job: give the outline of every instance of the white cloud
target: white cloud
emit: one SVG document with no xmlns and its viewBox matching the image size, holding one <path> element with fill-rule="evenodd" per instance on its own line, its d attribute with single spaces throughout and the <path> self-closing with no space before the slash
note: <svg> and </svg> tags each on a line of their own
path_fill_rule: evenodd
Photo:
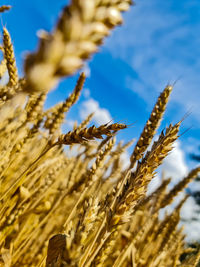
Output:
<svg viewBox="0 0 200 267">
<path fill-rule="evenodd" d="M 189 197 L 185 203 L 184 206 L 181 211 L 181 217 L 186 220 L 190 220 L 194 214 L 195 213 L 200 210 L 199 209 L 199 208 L 195 202 L 194 198 L 193 197 Z"/>
<path fill-rule="evenodd" d="M 85 98 L 89 98 L 90 96 L 90 90 L 87 88 L 86 88 L 83 90 L 83 94 Z"/>
<path fill-rule="evenodd" d="M 149 195 L 155 191 L 159 186 L 161 183 L 161 178 L 159 174 L 156 174 L 156 175 L 151 181 L 148 186 L 147 195 Z"/>
<path fill-rule="evenodd" d="M 92 98 L 89 99 L 85 101 L 81 104 L 80 113 L 80 117 L 83 121 L 90 113 L 95 112 L 93 119 L 96 123 L 100 125 L 103 124 L 107 123 L 112 120 L 109 112 L 107 109 L 103 108 L 100 107 L 99 102 L 98 102 Z"/>
<path fill-rule="evenodd" d="M 76 122 L 76 121 L 71 119 L 67 119 L 65 122 L 65 125 L 71 130 L 72 130 L 74 125 Z"/>
<path fill-rule="evenodd" d="M 122 169 L 124 170 L 129 166 L 130 162 L 130 156 L 128 152 L 126 151 L 122 153 L 120 159 L 121 157 L 122 165 Z"/>
<path fill-rule="evenodd" d="M 200 227 L 199 220 L 191 222 L 190 222 L 187 224 L 183 224 L 184 226 L 184 231 L 186 234 L 186 241 L 193 243 L 194 242 L 200 241 L 199 237 L 200 235 Z"/>
<path fill-rule="evenodd" d="M 182 151 L 180 143 L 181 142 L 177 141 L 174 144 L 174 148 L 164 160 L 162 165 L 162 169 L 167 177 L 171 177 L 173 181 L 177 181 L 184 177 L 187 173 L 188 172 L 188 168 L 185 161 L 183 149 Z"/>
<path fill-rule="evenodd" d="M 200 222 L 199 224 L 200 218 L 200 207 L 196 204 L 194 199 L 191 197 L 189 197 L 181 210 L 181 216 L 182 220 L 181 225 L 184 225 L 184 231 L 186 234 L 186 240 L 190 242 L 200 241 L 199 239 L 200 233 Z M 190 219 L 194 218 L 193 219 L 193 220 Z"/>
</svg>

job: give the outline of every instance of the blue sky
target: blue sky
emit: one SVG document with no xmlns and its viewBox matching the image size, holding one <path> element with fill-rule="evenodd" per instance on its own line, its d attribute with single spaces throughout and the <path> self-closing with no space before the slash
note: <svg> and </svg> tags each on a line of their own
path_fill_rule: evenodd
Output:
<svg viewBox="0 0 200 267">
<path fill-rule="evenodd" d="M 185 175 L 190 167 L 196 163 L 189 161 L 188 153 L 197 151 L 200 144 L 200 74 L 200 0 L 167 1 L 155 0 L 138 0 L 128 13 L 124 13 L 124 25 L 115 29 L 111 35 L 100 49 L 98 54 L 94 55 L 85 68 L 88 74 L 84 90 L 78 105 L 74 106 L 67 117 L 64 129 L 69 130 L 74 120 L 80 121 L 91 111 L 96 111 L 95 124 L 106 122 L 111 119 L 115 121 L 125 122 L 134 125 L 121 133 L 120 138 L 128 140 L 139 136 L 155 102 L 157 97 L 167 83 L 177 81 L 164 119 L 161 125 L 161 129 L 170 123 L 177 123 L 187 112 L 191 112 L 190 116 L 183 122 L 181 133 L 191 127 L 189 131 L 182 135 L 176 144 L 174 150 L 163 164 L 168 175 L 172 175 L 177 179 Z M 23 58 L 26 52 L 34 50 L 37 46 L 37 39 L 36 32 L 40 29 L 51 30 L 62 7 L 69 1 L 63 0 L 36 0 L 32 1 L 22 0 L 5 0 L 2 4 L 9 4 L 13 6 L 12 10 L 2 15 L 2 25 L 6 25 L 11 34 L 14 44 L 17 62 L 21 75 L 23 71 Z M 50 92 L 46 106 L 46 108 L 64 99 L 73 90 L 78 74 L 62 81 L 57 90 Z M 199 225 L 193 225 L 193 237 L 200 229 Z"/>
<path fill-rule="evenodd" d="M 79 120 L 91 110 L 90 105 L 97 109 L 98 115 L 95 121 L 102 122 L 109 118 L 130 124 L 134 123 L 132 127 L 120 134 L 121 138 L 128 140 L 139 135 L 149 115 L 158 95 L 167 83 L 177 81 L 165 117 L 161 125 L 161 129 L 171 122 L 175 123 L 183 117 L 190 110 L 191 114 L 184 122 L 181 131 L 193 127 L 180 138 L 180 147 L 186 155 L 192 150 L 198 151 L 197 148 L 200 143 L 200 110 L 199 106 L 200 94 L 199 86 L 200 82 L 200 63 L 199 59 L 200 51 L 200 2 L 196 0 L 169 1 L 153 0 L 138 0 L 128 13 L 124 13 L 124 25 L 115 29 L 111 35 L 100 49 L 98 54 L 94 55 L 86 66 L 90 74 L 87 80 L 84 93 L 79 102 L 70 112 L 66 129 L 70 124 L 70 120 Z M 55 23 L 61 9 L 68 1 L 41 0 L 27 1 L 23 0 L 13 1 L 3 1 L 13 6 L 12 10 L 2 15 L 2 24 L 6 25 L 12 36 L 18 65 L 22 73 L 23 57 L 27 51 L 34 50 L 37 46 L 37 38 L 36 33 L 40 28 L 50 31 Z M 76 81 L 77 75 L 61 82 L 58 89 L 50 93 L 47 104 L 49 106 L 64 99 L 73 88 Z M 191 164 L 187 158 L 187 164 Z"/>
</svg>

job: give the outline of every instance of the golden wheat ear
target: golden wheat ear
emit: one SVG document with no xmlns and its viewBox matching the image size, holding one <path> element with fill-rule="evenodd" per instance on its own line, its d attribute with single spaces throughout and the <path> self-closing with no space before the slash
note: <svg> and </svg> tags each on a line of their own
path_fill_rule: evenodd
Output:
<svg viewBox="0 0 200 267">
<path fill-rule="evenodd" d="M 19 78 L 18 77 L 18 70 L 17 72 L 15 57 L 12 43 L 10 35 L 7 29 L 4 26 L 3 33 L 3 41 L 4 53 L 6 61 L 9 77 L 9 85 L 12 86 L 16 86 L 18 83 Z"/>
<path fill-rule="evenodd" d="M 200 166 L 197 167 L 191 170 L 187 176 L 173 187 L 165 197 L 161 203 L 160 208 L 163 208 L 171 203 L 176 196 L 182 191 L 183 191 L 190 182 L 197 177 L 197 176 L 200 172 Z"/>
<path fill-rule="evenodd" d="M 83 66 L 84 61 L 90 57 L 93 53 L 97 52 L 99 46 L 103 40 L 110 32 L 112 28 L 122 23 L 122 19 L 121 12 L 128 10 L 131 3 L 131 1 L 108 1 L 72 0 L 70 5 L 66 7 L 63 11 L 55 29 L 51 34 L 47 33 L 43 33 L 40 38 L 39 49 L 34 53 L 27 56 L 24 66 L 25 74 L 27 81 L 26 87 L 23 89 L 27 92 L 31 93 L 35 92 L 48 91 L 56 86 L 60 78 L 71 75 Z"/>
<path fill-rule="evenodd" d="M 75 130 L 66 134 L 59 136 L 58 141 L 54 144 L 52 145 L 60 145 L 65 144 L 63 145 L 79 144 L 83 143 L 86 141 L 97 139 L 103 139 L 102 135 L 111 136 L 117 131 L 127 128 L 128 127 L 124 124 L 120 124 L 114 123 L 116 124 L 109 124 L 111 125 L 106 124 L 102 125 L 97 128 L 94 125 L 88 128 L 86 128 L 79 130 L 80 131 Z"/>
<path fill-rule="evenodd" d="M 43 110 L 43 106 L 46 99 L 46 93 L 42 93 L 38 95 L 32 95 L 32 98 L 30 99 L 29 108 L 27 106 L 26 122 L 35 122 L 33 121 L 37 120 L 38 115 L 40 115 Z"/>
<path fill-rule="evenodd" d="M 137 143 L 136 144 L 134 149 L 131 155 L 130 160 L 131 161 L 130 168 L 134 168 L 136 161 L 142 158 L 144 153 L 150 144 L 154 136 L 162 118 L 163 117 L 170 94 L 173 88 L 171 85 L 169 85 L 165 87 L 165 88 L 158 98 L 156 103 L 148 120 L 143 130 Z"/>
</svg>

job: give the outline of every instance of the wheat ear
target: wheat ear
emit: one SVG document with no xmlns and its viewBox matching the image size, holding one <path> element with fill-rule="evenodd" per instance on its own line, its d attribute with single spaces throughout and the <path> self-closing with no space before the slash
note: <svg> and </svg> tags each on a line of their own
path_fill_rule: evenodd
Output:
<svg viewBox="0 0 200 267">
<path fill-rule="evenodd" d="M 86 210 L 85 209 L 85 214 L 84 218 L 83 223 L 84 228 L 82 232 L 81 230 L 81 239 L 80 241 L 82 245 L 85 245 L 87 243 L 87 239 L 91 231 L 94 224 L 95 224 L 96 220 L 95 216 L 97 216 L 100 206 L 99 207 L 99 202 L 98 198 L 92 199 L 91 197 L 88 202 L 88 206 Z"/>
<path fill-rule="evenodd" d="M 46 94 L 44 93 L 42 93 L 38 95 L 32 95 L 32 97 L 30 105 L 26 115 L 27 119 L 26 120 L 27 122 L 31 122 L 35 121 L 38 115 L 42 112 L 44 103 L 46 99 Z"/>
<path fill-rule="evenodd" d="M 156 103 L 150 116 L 142 132 L 138 141 L 135 146 L 134 150 L 130 158 L 131 163 L 129 168 L 133 168 L 137 160 L 141 159 L 143 155 L 143 154 L 146 150 L 151 142 L 159 125 L 165 110 L 167 102 L 168 102 L 169 96 L 173 88 L 173 87 L 169 85 L 165 87 L 165 88 L 158 98 Z"/>
<path fill-rule="evenodd" d="M 66 134 L 61 135 L 58 139 L 58 141 L 54 144 L 52 145 L 57 145 L 66 144 L 64 145 L 79 144 L 83 143 L 86 141 L 90 140 L 94 140 L 95 138 L 99 139 L 103 139 L 102 135 L 111 136 L 112 136 L 114 132 L 119 130 L 127 128 L 128 127 L 124 124 L 120 124 L 117 123 L 113 124 L 104 124 L 97 128 L 94 126 L 87 128 L 81 129 L 80 131 L 74 130 L 76 131 L 69 132 Z"/>
<path fill-rule="evenodd" d="M 18 77 L 18 73 L 17 71 L 15 57 L 12 43 L 10 35 L 7 29 L 4 26 L 3 33 L 3 37 L 4 53 L 6 61 L 8 71 L 9 75 L 9 85 L 12 86 L 16 86 L 18 83 L 19 78 Z"/>
<path fill-rule="evenodd" d="M 178 134 L 180 123 L 178 123 L 173 126 L 171 125 L 165 130 L 167 131 L 161 133 L 158 140 L 153 144 L 151 151 L 146 154 L 141 163 L 137 165 L 136 171 L 128 175 L 128 180 L 126 176 L 124 179 L 127 182 L 122 181 L 120 186 L 118 190 L 113 203 L 112 208 L 117 204 L 117 207 L 115 207 L 115 217 L 119 211 L 119 219 L 123 221 L 123 216 L 122 215 L 125 211 L 132 210 L 133 206 L 135 206 L 142 198 L 146 192 L 147 186 L 153 177 L 155 173 L 154 173 L 157 168 L 172 149 L 173 142 L 178 138 Z M 125 222 L 129 217 L 127 214 L 124 218 Z"/>
<path fill-rule="evenodd" d="M 162 202 L 160 206 L 160 208 L 162 208 L 170 204 L 173 200 L 178 194 L 180 192 L 189 184 L 192 180 L 193 179 L 197 177 L 198 173 L 200 173 L 200 166 L 190 171 L 188 175 L 182 180 L 171 189 L 170 191 L 165 197 Z"/>
<path fill-rule="evenodd" d="M 76 103 L 79 98 L 79 97 L 85 81 L 85 74 L 83 73 L 81 73 L 78 80 L 74 90 L 72 93 L 63 103 L 56 111 L 57 112 L 52 113 L 52 115 L 49 120 L 48 119 L 45 123 L 46 129 L 47 127 L 52 135 L 59 127 L 62 123 L 63 122 L 65 113 L 69 110 L 72 105 Z"/>
<path fill-rule="evenodd" d="M 97 51 L 105 36 L 109 35 L 111 29 L 116 26 L 122 23 L 122 19 L 121 12 L 128 10 L 131 3 L 131 0 L 110 1 L 108 6 L 107 2 L 94 0 L 73 0 L 69 6 L 65 7 L 54 31 L 50 34 L 45 32 L 41 33 L 40 38 L 39 49 L 34 53 L 27 56 L 24 67 L 27 80 L 26 87 L 23 89 L 29 92 L 40 91 L 47 91 L 53 87 L 55 87 L 60 78 L 71 75 L 72 74 L 83 66 L 84 60 L 90 57 L 90 55 Z"/>
</svg>

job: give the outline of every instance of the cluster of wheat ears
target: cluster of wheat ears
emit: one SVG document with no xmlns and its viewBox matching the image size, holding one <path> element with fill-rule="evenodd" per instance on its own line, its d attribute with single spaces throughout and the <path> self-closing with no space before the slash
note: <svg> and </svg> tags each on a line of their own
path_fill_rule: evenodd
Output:
<svg viewBox="0 0 200 267">
<path fill-rule="evenodd" d="M 131 154 L 129 167 L 123 169 L 121 155 L 133 142 L 115 144 L 117 131 L 127 128 L 126 124 L 108 123 L 97 127 L 88 125 L 93 117 L 92 113 L 79 125 L 75 124 L 73 130 L 65 134 L 61 134 L 60 127 L 67 112 L 78 99 L 85 81 L 85 74 L 81 73 L 74 90 L 66 100 L 47 110 L 43 108 L 47 92 L 55 87 L 60 78 L 71 75 L 83 66 L 84 61 L 97 51 L 98 47 L 114 27 L 122 23 L 121 12 L 128 10 L 131 4 L 131 0 L 72 0 L 70 5 L 64 9 L 52 33 L 40 32 L 39 46 L 36 52 L 27 56 L 24 65 L 24 77 L 19 79 L 10 34 L 4 27 L 1 50 L 3 57 L 0 66 L 0 78 L 7 72 L 9 79 L 6 85 L 0 85 L 0 266 L 44 266 L 48 267 L 75 266 L 81 267 L 98 266 L 125 266 L 150 267 L 197 266 L 200 258 L 200 252 L 187 248 L 184 238 L 183 230 L 179 225 L 181 208 L 187 198 L 187 196 L 170 212 L 160 219 L 159 212 L 173 201 L 174 197 L 178 195 L 199 172 L 200 167 L 194 169 L 181 181 L 169 190 L 170 179 L 164 179 L 159 187 L 150 196 L 146 194 L 148 185 L 155 175 L 155 171 L 171 150 L 179 135 L 179 129 L 181 122 L 171 125 L 162 131 L 157 141 L 153 143 L 149 151 L 146 150 L 151 143 L 165 110 L 173 86 L 168 85 L 159 96 L 151 114 Z M 0 6 L 0 13 L 9 10 L 10 6 Z M 76 147 L 76 153 L 69 152 Z M 181 261 L 182 254 L 187 255 Z"/>
</svg>

